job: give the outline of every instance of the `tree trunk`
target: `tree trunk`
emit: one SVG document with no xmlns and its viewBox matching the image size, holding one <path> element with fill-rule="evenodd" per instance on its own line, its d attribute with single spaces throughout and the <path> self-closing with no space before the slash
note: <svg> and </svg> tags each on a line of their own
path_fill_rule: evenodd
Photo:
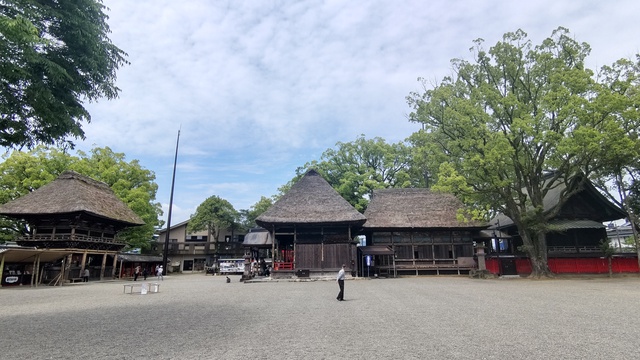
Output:
<svg viewBox="0 0 640 360">
<path fill-rule="evenodd" d="M 537 237 L 532 239 L 526 232 L 521 232 L 523 241 L 525 245 L 525 249 L 530 259 L 532 271 L 530 275 L 531 278 L 550 277 L 554 277 L 548 266 L 547 248 L 546 241 L 546 237 L 544 233 L 533 235 Z"/>
<path fill-rule="evenodd" d="M 639 268 L 640 266 L 640 247 L 638 242 L 639 236 L 636 227 L 636 217 L 632 209 L 630 203 L 630 199 L 628 195 L 623 199 L 623 203 L 625 206 L 625 210 L 627 211 L 628 217 L 631 227 L 634 240 L 634 243 L 636 247 L 636 251 Z"/>
</svg>

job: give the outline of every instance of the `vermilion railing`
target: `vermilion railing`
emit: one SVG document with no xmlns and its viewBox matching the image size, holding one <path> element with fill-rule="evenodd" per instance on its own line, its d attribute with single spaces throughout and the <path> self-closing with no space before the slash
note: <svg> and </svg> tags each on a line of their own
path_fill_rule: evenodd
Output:
<svg viewBox="0 0 640 360">
<path fill-rule="evenodd" d="M 293 270 L 293 262 L 275 262 L 274 265 L 274 269 L 277 270 Z"/>
<path fill-rule="evenodd" d="M 608 263 L 608 259 L 599 257 L 597 258 L 548 258 L 549 269 L 554 273 L 559 274 L 568 274 L 572 273 L 577 274 L 581 273 L 600 274 L 609 272 Z M 636 257 L 614 257 L 612 260 L 612 273 L 636 273 L 640 272 L 637 259 Z M 516 269 L 518 274 L 530 274 L 532 270 L 530 262 L 527 258 L 519 258 L 515 260 Z M 494 274 L 500 274 L 500 259 L 494 258 L 490 258 L 485 261 L 487 270 Z"/>
</svg>

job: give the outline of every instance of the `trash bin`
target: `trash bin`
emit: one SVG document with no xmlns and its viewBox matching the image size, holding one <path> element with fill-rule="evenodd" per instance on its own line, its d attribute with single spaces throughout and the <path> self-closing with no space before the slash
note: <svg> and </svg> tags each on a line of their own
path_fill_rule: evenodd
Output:
<svg viewBox="0 0 640 360">
<path fill-rule="evenodd" d="M 296 276 L 300 278 L 304 277 L 308 278 L 309 276 L 309 270 L 307 269 L 298 269 L 296 272 Z"/>
</svg>

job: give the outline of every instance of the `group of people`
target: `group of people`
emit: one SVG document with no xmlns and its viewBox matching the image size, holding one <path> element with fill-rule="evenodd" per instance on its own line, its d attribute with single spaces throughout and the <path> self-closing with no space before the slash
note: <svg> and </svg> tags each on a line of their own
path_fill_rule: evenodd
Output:
<svg viewBox="0 0 640 360">
<path fill-rule="evenodd" d="M 259 276 L 269 276 L 271 271 L 271 266 L 267 264 L 264 258 L 260 258 L 259 262 L 255 260 L 252 262 L 251 269 L 251 275 L 254 276 L 258 275 Z"/>
<path fill-rule="evenodd" d="M 134 270 L 134 281 L 137 281 L 138 278 L 141 274 L 146 281 L 149 274 L 147 267 L 141 268 L 141 266 L 137 266 Z M 163 265 L 157 265 L 155 269 L 155 273 L 158 278 L 158 280 L 163 280 Z"/>
<path fill-rule="evenodd" d="M 144 280 L 147 280 L 148 275 L 148 271 L 146 267 L 141 270 L 141 266 L 137 266 L 134 271 L 134 281 L 137 281 L 138 277 L 142 274 Z"/>
</svg>

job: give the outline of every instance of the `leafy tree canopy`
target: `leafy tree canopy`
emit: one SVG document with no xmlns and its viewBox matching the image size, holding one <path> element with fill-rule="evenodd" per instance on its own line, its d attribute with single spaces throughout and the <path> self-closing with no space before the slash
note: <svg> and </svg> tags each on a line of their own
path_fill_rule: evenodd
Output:
<svg viewBox="0 0 640 360">
<path fill-rule="evenodd" d="M 110 31 L 101 1 L 97 0 L 34 1 L 29 0 L 2 1 L 0 11 L 0 146 L 21 148 L 26 147 L 30 148 L 39 143 L 49 144 L 64 143 L 67 137 L 83 138 L 82 122 L 90 122 L 90 115 L 83 105 L 84 100 L 93 101 L 103 97 L 110 99 L 117 97 L 119 89 L 115 86 L 116 70 L 127 63 L 124 52 L 111 43 L 107 35 Z"/>
<path fill-rule="evenodd" d="M 254 220 L 263 213 L 270 207 L 274 204 L 274 198 L 269 198 L 262 196 L 259 201 L 252 205 L 250 209 L 246 210 L 240 210 L 240 217 L 242 220 L 242 227 L 246 230 L 257 227 L 257 225 Z"/>
<path fill-rule="evenodd" d="M 192 215 L 189 221 L 188 228 L 188 232 L 195 232 L 204 230 L 208 231 L 209 239 L 214 239 L 217 244 L 219 240 L 220 231 L 225 228 L 234 226 L 238 223 L 239 215 L 230 202 L 215 195 L 208 198 L 197 207 L 196 213 Z"/>
<path fill-rule="evenodd" d="M 363 134 L 354 141 L 346 143 L 338 142 L 335 149 L 329 149 L 324 152 L 319 161 L 313 161 L 306 164 L 296 170 L 296 177 L 279 190 L 284 192 L 310 169 L 314 169 L 320 173 L 338 193 L 342 196 L 359 211 L 364 212 L 374 189 L 412 187 L 423 185 L 424 179 L 421 173 L 412 166 L 413 155 L 411 146 L 402 142 L 394 144 L 387 144 L 383 138 L 366 139 Z"/>
<path fill-rule="evenodd" d="M 134 211 L 144 221 L 146 225 L 125 230 L 118 235 L 132 248 L 140 247 L 147 248 L 156 228 L 162 224 L 158 217 L 162 215 L 161 205 L 155 201 L 158 186 L 155 182 L 155 174 L 151 171 L 143 168 L 136 159 L 128 163 L 123 153 L 114 153 L 109 147 L 92 149 L 89 154 L 79 151 L 75 157 L 58 149 L 39 146 L 27 152 L 15 151 L 0 164 L 0 203 L 5 203 L 24 195 L 54 180 L 65 170 L 72 170 L 108 184 L 116 195 Z M 24 225 L 4 219 L 2 236 L 4 240 L 12 239 L 18 234 L 24 234 L 27 230 Z"/>
<path fill-rule="evenodd" d="M 423 130 L 412 135 L 411 141 L 425 155 L 430 171 L 438 174 L 438 185 L 455 192 L 468 202 L 499 211 L 510 217 L 517 227 L 532 263 L 533 276 L 550 275 L 547 263 L 546 234 L 550 229 L 548 222 L 568 198 L 593 174 L 606 168 L 608 160 L 614 157 L 623 163 L 629 147 L 637 146 L 634 137 L 629 141 L 630 129 L 637 129 L 637 109 L 624 99 L 615 97 L 615 79 L 595 76 L 594 72 L 584 67 L 584 62 L 590 51 L 589 44 L 577 42 L 565 28 L 558 28 L 539 45 L 534 46 L 522 30 L 505 34 L 502 40 L 486 51 L 480 38 L 472 49 L 475 58 L 473 62 L 459 59 L 452 60 L 454 74 L 429 88 L 423 80 L 424 93 L 411 93 L 407 99 L 413 110 L 409 120 L 423 124 Z M 564 182 L 573 190 L 562 193 L 557 207 L 548 210 L 543 207 L 543 196 Z M 637 93 L 637 85 L 625 82 L 629 93 Z M 637 78 L 636 68 L 628 66 L 629 77 Z M 608 102 L 613 98 L 626 103 L 613 105 Z M 626 127 L 624 121 L 632 122 Z"/>
</svg>

